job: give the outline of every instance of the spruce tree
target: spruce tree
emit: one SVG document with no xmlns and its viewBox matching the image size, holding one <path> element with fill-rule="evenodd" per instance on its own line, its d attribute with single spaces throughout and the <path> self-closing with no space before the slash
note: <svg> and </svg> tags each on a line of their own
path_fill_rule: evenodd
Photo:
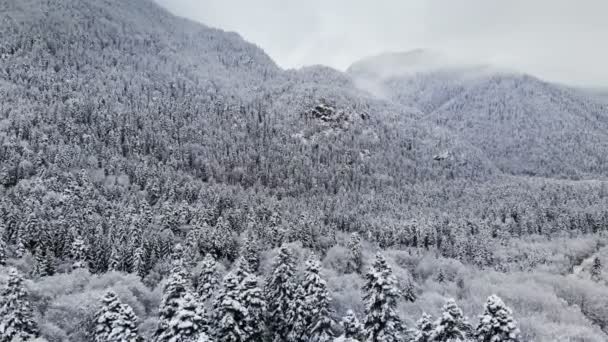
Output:
<svg viewBox="0 0 608 342">
<path fill-rule="evenodd" d="M 414 284 L 411 280 L 408 280 L 402 292 L 403 292 L 403 296 L 405 300 L 411 302 L 415 302 L 417 298 L 416 290 Z"/>
<path fill-rule="evenodd" d="M 242 281 L 242 288 L 240 296 L 240 301 L 248 313 L 244 321 L 244 325 L 243 329 L 246 335 L 245 341 L 250 342 L 264 342 L 265 326 L 264 322 L 266 310 L 266 304 L 263 292 L 258 285 L 258 279 L 255 275 L 251 274 Z"/>
<path fill-rule="evenodd" d="M 237 342 L 246 340 L 245 323 L 248 314 L 245 307 L 241 304 L 241 287 L 238 272 L 235 270 L 226 275 L 223 281 L 221 290 L 215 300 L 213 314 L 215 325 L 214 334 L 216 341 L 229 342 Z"/>
<path fill-rule="evenodd" d="M 196 342 L 202 334 L 206 335 L 207 326 L 204 317 L 204 312 L 192 294 L 188 291 L 182 298 L 178 299 L 178 309 L 173 319 L 169 321 L 169 325 L 164 336 L 165 339 L 157 339 L 157 341 Z"/>
<path fill-rule="evenodd" d="M 364 334 L 363 328 L 356 315 L 353 310 L 348 310 L 341 322 L 342 327 L 344 331 L 344 342 L 355 342 L 362 341 Z"/>
<path fill-rule="evenodd" d="M 241 257 L 246 261 L 248 266 L 247 271 L 251 273 L 255 273 L 259 270 L 260 256 L 260 248 L 259 244 L 257 240 L 253 235 L 253 231 L 248 231 L 245 241 L 241 250 Z"/>
<path fill-rule="evenodd" d="M 436 321 L 434 330 L 432 336 L 432 341 L 441 342 L 463 342 L 468 341 L 469 337 L 470 337 L 472 328 L 464 316 L 462 310 L 457 305 L 454 299 L 448 299 L 443 308 L 443 312 L 440 318 Z"/>
<path fill-rule="evenodd" d="M 198 278 L 197 285 L 197 291 L 200 301 L 204 303 L 208 301 L 212 298 L 214 292 L 218 285 L 217 264 L 214 257 L 210 254 L 207 254 L 203 260 L 201 272 Z"/>
<path fill-rule="evenodd" d="M 362 248 L 360 235 L 356 232 L 352 233 L 352 234 L 348 243 L 348 248 L 349 252 L 348 257 L 348 273 L 352 272 L 361 273 L 361 269 L 363 265 L 362 254 Z"/>
<path fill-rule="evenodd" d="M 287 336 L 287 342 L 306 342 L 309 338 L 309 331 L 308 331 L 310 320 L 310 313 L 308 312 L 308 308 L 306 304 L 306 294 L 302 284 L 298 284 L 294 293 L 293 299 L 290 304 L 289 311 L 287 312 L 289 329 L 290 329 Z"/>
<path fill-rule="evenodd" d="M 84 268 L 88 268 L 87 261 L 87 248 L 86 244 L 83 239 L 78 235 L 74 240 L 71 246 L 71 252 L 70 252 L 72 260 L 72 269 Z"/>
<path fill-rule="evenodd" d="M 0 342 L 25 341 L 32 340 L 38 336 L 39 332 L 38 327 L 33 318 L 33 314 L 28 300 L 26 291 L 23 285 L 23 280 L 21 276 L 15 269 L 10 269 L 7 287 L 2 291 L 0 299 Z"/>
<path fill-rule="evenodd" d="M 117 342 L 137 342 L 141 340 L 139 336 L 137 327 L 138 319 L 133 310 L 128 304 L 122 304 L 121 307 L 119 319 L 115 322 L 113 331 L 110 335 L 110 340 Z"/>
<path fill-rule="evenodd" d="M 595 257 L 593 261 L 593 264 L 590 271 L 592 280 L 597 281 L 601 280 L 602 265 L 600 260 L 599 257 Z"/>
<path fill-rule="evenodd" d="M 179 265 L 176 265 L 173 269 L 169 279 L 164 288 L 163 295 L 159 308 L 159 320 L 157 328 L 154 335 L 155 341 L 163 342 L 175 337 L 172 325 L 178 314 L 182 304 L 182 300 L 188 291 L 188 284 L 187 275 Z"/>
<path fill-rule="evenodd" d="M 101 300 L 102 306 L 100 310 L 96 315 L 96 322 L 94 334 L 94 338 L 96 342 L 107 342 L 115 326 L 115 322 L 119 320 L 121 313 L 121 304 L 116 294 L 112 291 L 108 291 Z"/>
<path fill-rule="evenodd" d="M 0 266 L 2 266 L 6 265 L 6 247 L 4 243 L 1 239 L 1 236 L 0 238 Z"/>
<path fill-rule="evenodd" d="M 432 337 L 435 327 L 431 316 L 425 313 L 423 313 L 421 318 L 417 321 L 416 325 L 416 329 L 415 333 L 411 342 L 432 342 Z"/>
<path fill-rule="evenodd" d="M 143 245 L 135 249 L 133 260 L 133 273 L 137 274 L 140 278 L 144 278 L 147 274 L 147 268 L 145 256 L 145 251 Z"/>
<path fill-rule="evenodd" d="M 366 315 L 364 325 L 366 341 L 371 342 L 396 342 L 401 340 L 400 331 L 401 321 L 396 312 L 397 300 L 400 295 L 396 285 L 396 280 L 389 265 L 381 254 L 377 254 L 376 259 L 371 269 L 366 276 L 366 282 L 363 289 Z"/>
<path fill-rule="evenodd" d="M 333 339 L 332 324 L 333 322 L 330 313 L 330 299 L 325 280 L 320 277 L 320 263 L 314 256 L 307 262 L 305 274 L 305 278 L 303 284 L 305 296 L 305 307 L 307 315 L 306 324 L 306 331 L 307 341 L 318 342 L 325 342 Z"/>
<path fill-rule="evenodd" d="M 274 265 L 272 272 L 266 282 L 265 291 L 266 302 L 268 303 L 268 308 L 267 317 L 268 327 L 271 332 L 273 341 L 285 341 L 288 335 L 291 330 L 291 326 L 289 317 L 290 307 L 295 296 L 295 285 L 294 281 L 295 267 L 293 257 L 290 251 L 286 246 L 282 246 L 276 259 Z"/>
<path fill-rule="evenodd" d="M 519 342 L 519 330 L 515 321 L 512 316 L 512 312 L 497 295 L 491 295 L 487 300 L 485 305 L 484 312 L 480 319 L 479 323 L 476 329 L 475 335 L 478 341 L 483 342 Z"/>
</svg>

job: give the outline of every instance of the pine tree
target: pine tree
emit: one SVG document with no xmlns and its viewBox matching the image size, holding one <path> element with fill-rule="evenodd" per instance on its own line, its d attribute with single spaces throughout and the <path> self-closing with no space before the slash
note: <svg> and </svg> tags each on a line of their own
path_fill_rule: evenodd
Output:
<svg viewBox="0 0 608 342">
<path fill-rule="evenodd" d="M 188 285 L 187 276 L 181 267 L 178 265 L 172 269 L 172 273 L 167 283 L 164 288 L 163 295 L 159 308 L 159 323 L 154 335 L 156 341 L 163 342 L 175 337 L 172 325 L 178 314 L 184 297 L 188 291 Z"/>
<path fill-rule="evenodd" d="M 39 333 L 37 323 L 34 321 L 32 311 L 29 304 L 26 291 L 23 285 L 23 280 L 21 276 L 15 269 L 10 269 L 7 287 L 2 291 L 0 299 L 0 342 L 27 341 L 37 338 Z"/>
<path fill-rule="evenodd" d="M 359 234 L 355 232 L 356 233 L 352 233 L 351 237 L 348 244 L 349 255 L 348 260 L 348 272 L 352 272 L 361 273 L 361 269 L 363 265 L 362 254 L 362 250 L 361 239 Z"/>
<path fill-rule="evenodd" d="M 411 342 L 431 342 L 433 333 L 435 329 L 435 327 L 431 316 L 425 313 L 423 313 L 422 317 L 417 321 L 416 326 L 416 330 L 413 338 Z"/>
<path fill-rule="evenodd" d="M 366 276 L 366 282 L 363 289 L 364 293 L 365 311 L 366 315 L 364 325 L 366 341 L 371 342 L 395 342 L 400 341 L 401 337 L 399 332 L 401 325 L 401 321 L 396 312 L 397 300 L 399 296 L 399 292 L 396 285 L 396 280 L 392 274 L 392 270 L 382 255 L 377 254 L 376 259 L 371 269 Z"/>
<path fill-rule="evenodd" d="M 244 329 L 248 314 L 245 308 L 241 302 L 241 289 L 239 277 L 237 270 L 235 270 L 226 275 L 223 281 L 221 290 L 214 303 L 214 321 L 217 325 L 214 332 L 215 339 L 218 341 L 229 342 L 237 342 L 244 341 L 247 335 Z"/>
<path fill-rule="evenodd" d="M 243 329 L 246 335 L 245 341 L 250 342 L 260 342 L 264 341 L 265 327 L 264 320 L 266 312 L 266 304 L 263 292 L 258 285 L 258 279 L 255 275 L 251 274 L 242 281 L 242 290 L 240 296 L 240 301 L 248 313 L 244 321 L 244 325 Z"/>
<path fill-rule="evenodd" d="M 467 341 L 472 330 L 470 325 L 464 316 L 462 310 L 457 305 L 454 299 L 449 299 L 444 306 L 442 316 L 436 321 L 434 330 L 432 336 L 432 341 L 443 342 L 463 342 Z"/>
<path fill-rule="evenodd" d="M 345 317 L 342 319 L 341 324 L 343 328 L 344 332 L 344 342 L 355 342 L 362 341 L 363 335 L 364 337 L 364 332 L 363 328 L 356 315 L 353 310 L 348 310 Z"/>
<path fill-rule="evenodd" d="M 477 340 L 481 342 L 519 342 L 519 330 L 515 321 L 512 316 L 512 312 L 497 295 L 491 295 L 486 302 L 483 315 L 481 317 L 475 333 Z"/>
<path fill-rule="evenodd" d="M 291 252 L 285 245 L 280 248 L 279 254 L 274 264 L 273 270 L 266 282 L 265 291 L 266 302 L 268 303 L 268 308 L 267 317 L 268 327 L 272 334 L 272 341 L 285 341 L 291 329 L 290 319 L 289 318 L 290 306 L 295 296 L 295 285 L 294 281 L 295 267 L 293 258 Z"/>
<path fill-rule="evenodd" d="M 72 269 L 84 268 L 88 268 L 87 261 L 87 247 L 83 239 L 79 236 L 74 239 L 71 247 Z"/>
<path fill-rule="evenodd" d="M 307 341 L 318 342 L 324 342 L 329 341 L 333 338 L 332 325 L 333 322 L 330 313 L 330 299 L 325 280 L 320 277 L 320 265 L 318 260 L 313 257 L 307 262 L 303 286 L 305 295 L 305 307 L 308 315 L 306 323 L 307 329 Z"/>
<path fill-rule="evenodd" d="M 602 265 L 600 260 L 599 257 L 595 257 L 593 261 L 593 264 L 590 272 L 592 280 L 597 281 L 601 280 Z"/>
<path fill-rule="evenodd" d="M 215 259 L 211 254 L 207 254 L 203 260 L 201 272 L 198 278 L 197 285 L 197 292 L 201 302 L 206 302 L 212 298 L 214 290 L 216 289 L 218 284 L 217 265 Z"/>
</svg>

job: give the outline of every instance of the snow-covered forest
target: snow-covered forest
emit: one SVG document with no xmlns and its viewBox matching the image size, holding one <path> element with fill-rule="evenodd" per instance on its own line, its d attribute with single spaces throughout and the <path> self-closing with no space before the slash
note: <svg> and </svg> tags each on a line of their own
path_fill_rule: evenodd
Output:
<svg viewBox="0 0 608 342">
<path fill-rule="evenodd" d="M 608 276 L 602 265 L 608 263 L 608 103 L 583 90 L 557 85 L 529 76 L 470 67 L 386 76 L 378 72 L 385 59 L 361 61 L 344 73 L 322 66 L 282 70 L 258 47 L 233 34 L 174 16 L 149 0 L 0 0 L 0 342 L 26 341 L 299 342 L 604 341 L 608 340 Z"/>
</svg>

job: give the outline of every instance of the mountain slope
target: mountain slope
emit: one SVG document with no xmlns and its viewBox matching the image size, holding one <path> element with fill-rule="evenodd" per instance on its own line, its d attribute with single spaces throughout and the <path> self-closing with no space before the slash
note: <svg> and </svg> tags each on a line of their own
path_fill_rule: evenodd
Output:
<svg viewBox="0 0 608 342">
<path fill-rule="evenodd" d="M 349 71 L 355 79 L 364 77 L 368 85 L 370 80 L 393 101 L 402 104 L 414 105 L 425 114 L 425 120 L 445 128 L 478 147 L 503 171 L 511 174 L 568 178 L 604 178 L 608 173 L 608 106 L 580 91 L 542 81 L 530 76 L 507 72 L 488 67 L 434 63 L 431 67 L 419 67 L 409 59 L 391 61 L 390 65 L 405 63 L 408 67 L 402 67 L 393 74 L 387 73 L 381 61 L 368 60 L 354 65 Z"/>
</svg>

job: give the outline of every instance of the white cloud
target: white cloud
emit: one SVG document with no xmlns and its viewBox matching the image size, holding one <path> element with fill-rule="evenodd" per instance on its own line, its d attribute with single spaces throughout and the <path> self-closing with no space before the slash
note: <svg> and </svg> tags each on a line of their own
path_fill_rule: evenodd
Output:
<svg viewBox="0 0 608 342">
<path fill-rule="evenodd" d="M 325 64 L 342 70 L 362 57 L 388 51 L 404 51 L 424 47 L 434 48 L 455 56 L 475 59 L 532 73 L 553 80 L 578 84 L 608 86 L 608 43 L 608 19 L 608 2 L 604 0 L 425 0 L 311 0 L 305 1 L 283 0 L 156 0 L 175 13 L 204 23 L 208 25 L 240 33 L 244 38 L 259 45 L 280 65 L 287 68 L 313 64 Z"/>
</svg>

